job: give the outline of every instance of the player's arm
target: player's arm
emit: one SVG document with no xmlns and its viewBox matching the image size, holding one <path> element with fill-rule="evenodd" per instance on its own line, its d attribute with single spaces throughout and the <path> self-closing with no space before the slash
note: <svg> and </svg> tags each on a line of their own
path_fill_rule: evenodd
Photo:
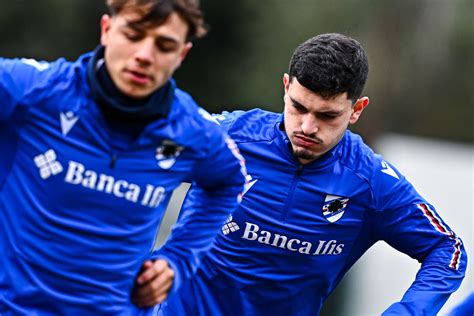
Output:
<svg viewBox="0 0 474 316">
<path fill-rule="evenodd" d="M 386 175 L 376 182 L 375 189 L 381 192 L 378 196 L 379 209 L 376 213 L 376 230 L 377 238 L 382 239 L 396 249 L 419 261 L 421 265 L 414 281 L 400 301 L 392 304 L 382 315 L 436 315 L 452 293 L 458 289 L 465 275 L 467 260 L 466 252 L 461 240 L 442 219 L 436 211 L 434 207 L 421 198 L 409 182 L 397 172 L 398 179 Z M 389 167 L 395 172 L 394 167 Z"/>
<path fill-rule="evenodd" d="M 196 167 L 195 178 L 184 202 L 177 222 L 173 228 L 169 237 L 164 246 L 154 253 L 151 259 L 165 260 L 173 272 L 173 282 L 171 290 L 176 291 L 184 280 L 192 276 L 200 262 L 201 256 L 210 248 L 215 237 L 228 216 L 236 207 L 242 191 L 245 180 L 245 166 L 236 146 L 229 137 L 213 137 L 209 146 L 210 150 L 205 159 L 202 159 Z M 140 306 L 149 306 L 161 302 L 167 295 L 159 295 L 163 292 L 161 287 L 146 284 L 138 288 L 133 298 L 135 303 Z M 159 277 L 152 270 L 149 274 L 149 279 Z M 217 125 L 213 133 L 222 133 Z M 141 281 L 142 273 L 137 280 Z"/>
<path fill-rule="evenodd" d="M 197 169 L 197 180 L 193 182 L 182 208 L 177 222 L 173 229 L 169 238 L 165 244 L 155 255 L 159 257 L 168 258 L 175 271 L 175 282 L 174 287 L 179 287 L 182 280 L 192 275 L 199 264 L 201 255 L 210 248 L 213 240 L 227 217 L 237 206 L 245 180 L 245 168 L 243 160 L 233 142 L 228 138 L 219 146 L 211 146 L 222 149 L 213 152 L 208 158 L 202 161 Z"/>
</svg>

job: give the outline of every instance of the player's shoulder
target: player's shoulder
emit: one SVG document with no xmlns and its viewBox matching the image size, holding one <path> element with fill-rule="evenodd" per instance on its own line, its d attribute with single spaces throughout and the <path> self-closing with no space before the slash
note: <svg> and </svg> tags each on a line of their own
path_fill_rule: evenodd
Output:
<svg viewBox="0 0 474 316">
<path fill-rule="evenodd" d="M 351 132 L 352 131 L 346 131 L 342 141 L 340 161 L 342 164 L 365 179 L 369 182 L 399 180 L 403 177 L 400 172 L 381 155 L 373 151 L 363 140 L 361 136 Z"/>
<path fill-rule="evenodd" d="M 68 76 L 68 69 L 72 69 L 75 63 L 68 61 L 64 58 L 60 58 L 53 61 L 48 61 L 31 58 L 22 58 L 8 59 L 0 58 L 0 73 L 3 80 L 8 80 L 9 75 L 13 78 L 17 84 L 21 82 L 33 89 L 36 87 L 40 87 L 53 84 L 63 76 Z"/>
<path fill-rule="evenodd" d="M 397 207 L 399 205 L 407 205 L 410 201 L 419 200 L 421 199 L 409 181 L 398 171 L 396 167 L 389 162 L 381 155 L 374 152 L 369 146 L 365 144 L 360 136 L 347 131 L 342 141 L 341 148 L 340 163 L 346 168 L 350 170 L 356 175 L 364 180 L 368 185 L 370 189 L 378 210 Z"/>
<path fill-rule="evenodd" d="M 199 106 L 190 94 L 176 87 L 173 90 L 174 95 L 172 103 L 171 114 L 176 119 L 183 121 L 183 123 L 188 124 L 193 128 L 200 130 L 213 129 L 218 129 L 218 123 L 214 117 L 207 111 L 203 108 Z M 174 85 L 174 81 L 170 83 Z"/>
<path fill-rule="evenodd" d="M 28 58 L 6 59 L 0 60 L 0 78 L 2 84 L 17 101 L 16 102 L 25 106 L 38 104 L 46 99 L 51 99 L 55 97 L 66 99 L 68 95 L 76 95 L 78 90 L 83 90 L 86 85 L 87 87 L 85 55 L 73 62 L 60 58 L 53 61 L 45 61 Z"/>
<path fill-rule="evenodd" d="M 261 141 L 270 140 L 275 137 L 275 125 L 282 121 L 282 114 L 271 112 L 257 108 L 247 111 L 240 110 L 231 112 L 223 112 L 214 116 L 220 124 L 236 142 Z"/>
<path fill-rule="evenodd" d="M 225 131 L 220 128 L 218 123 L 214 117 L 208 112 L 197 104 L 194 100 L 191 95 L 184 91 L 175 87 L 173 89 L 173 98 L 168 120 L 171 125 L 174 132 L 181 145 L 203 148 L 207 148 L 211 144 L 215 142 L 223 142 L 225 137 Z"/>
</svg>

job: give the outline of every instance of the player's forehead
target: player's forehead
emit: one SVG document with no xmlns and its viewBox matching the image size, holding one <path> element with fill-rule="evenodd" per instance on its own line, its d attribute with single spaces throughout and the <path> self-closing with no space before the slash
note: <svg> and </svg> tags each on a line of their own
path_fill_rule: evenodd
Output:
<svg viewBox="0 0 474 316">
<path fill-rule="evenodd" d="M 119 16 L 115 17 L 119 26 L 119 27 L 132 30 L 136 32 L 143 33 L 158 38 L 169 39 L 178 42 L 183 42 L 186 40 L 189 29 L 188 25 L 180 15 L 175 12 L 173 12 L 162 21 L 156 21 L 150 22 L 142 18 L 142 16 L 132 11 L 130 12 L 125 12 Z"/>
<path fill-rule="evenodd" d="M 135 28 L 143 29 L 144 30 L 153 28 L 161 25 L 166 22 L 168 18 L 174 11 L 164 12 L 160 14 L 153 14 L 145 9 L 140 7 L 127 7 L 112 16 L 121 20 L 125 20 L 125 23 Z"/>
</svg>

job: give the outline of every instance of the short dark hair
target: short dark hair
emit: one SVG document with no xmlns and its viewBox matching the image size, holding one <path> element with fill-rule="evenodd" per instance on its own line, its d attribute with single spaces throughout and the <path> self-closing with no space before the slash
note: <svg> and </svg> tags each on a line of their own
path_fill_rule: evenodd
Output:
<svg viewBox="0 0 474 316">
<path fill-rule="evenodd" d="M 336 96 L 347 91 L 347 98 L 354 102 L 361 96 L 368 74 L 368 61 L 365 52 L 360 43 L 353 39 L 344 35 L 336 33 L 329 33 L 316 36 L 299 45 L 294 52 L 290 61 L 288 72 L 291 80 L 295 77 L 300 84 L 324 98 L 328 99 Z"/>
<path fill-rule="evenodd" d="M 171 13 L 176 12 L 179 16 L 185 20 L 189 27 L 187 39 L 189 41 L 195 38 L 203 37 L 207 32 L 202 12 L 199 5 L 199 0 L 105 0 L 111 16 L 116 15 L 123 11 L 128 9 L 136 11 L 140 14 L 140 18 L 136 21 L 134 23 L 146 26 L 157 26 L 162 24 Z"/>
</svg>

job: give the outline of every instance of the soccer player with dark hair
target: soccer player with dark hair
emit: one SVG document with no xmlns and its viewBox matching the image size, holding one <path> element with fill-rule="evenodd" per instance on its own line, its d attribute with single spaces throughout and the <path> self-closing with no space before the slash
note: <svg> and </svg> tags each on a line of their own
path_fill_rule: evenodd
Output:
<svg viewBox="0 0 474 316">
<path fill-rule="evenodd" d="M 93 52 L 83 55 L 75 63 L 60 59 L 52 63 L 26 59 L 0 59 L 0 315 L 132 315 L 152 312 L 151 308 L 143 309 L 132 303 L 133 293 L 138 293 L 151 303 L 162 302 L 169 292 L 177 290 L 182 282 L 193 273 L 202 252 L 208 248 L 230 210 L 236 207 L 245 179 L 245 165 L 234 144 L 207 112 L 198 106 L 189 95 L 179 89 L 171 77 L 192 47 L 191 39 L 204 35 L 203 18 L 197 0 L 108 0 L 109 13 L 103 16 L 101 22 L 101 45 Z M 178 238 L 152 253 L 155 235 L 172 192 L 182 182 L 193 182 L 196 198 L 193 210 L 182 217 L 176 229 Z M 144 291 L 143 286 L 153 288 L 153 292 Z M 147 277 L 147 271 L 155 271 L 152 277 Z M 146 274 L 137 279 L 140 270 Z"/>
<path fill-rule="evenodd" d="M 194 277 L 183 284 L 180 292 L 172 295 L 161 305 L 161 315 L 286 315 L 318 315 L 326 299 L 353 265 L 372 245 L 381 240 L 420 262 L 421 266 L 415 280 L 401 300 L 388 307 L 383 315 L 435 315 L 453 292 L 459 287 L 466 271 L 467 257 L 461 240 L 440 217 L 434 207 L 423 198 L 397 169 L 363 143 L 361 137 L 347 130 L 349 125 L 356 123 L 370 100 L 361 94 L 368 74 L 368 62 L 364 50 L 356 40 L 340 34 L 322 34 L 306 41 L 298 47 L 291 58 L 288 73 L 283 75 L 284 111 L 279 114 L 258 109 L 225 113 L 216 117 L 236 142 L 246 161 L 249 181 L 241 204 L 230 216 L 209 252 L 204 258 Z M 193 211 L 198 191 L 191 189 L 184 204 L 181 217 Z"/>
</svg>

